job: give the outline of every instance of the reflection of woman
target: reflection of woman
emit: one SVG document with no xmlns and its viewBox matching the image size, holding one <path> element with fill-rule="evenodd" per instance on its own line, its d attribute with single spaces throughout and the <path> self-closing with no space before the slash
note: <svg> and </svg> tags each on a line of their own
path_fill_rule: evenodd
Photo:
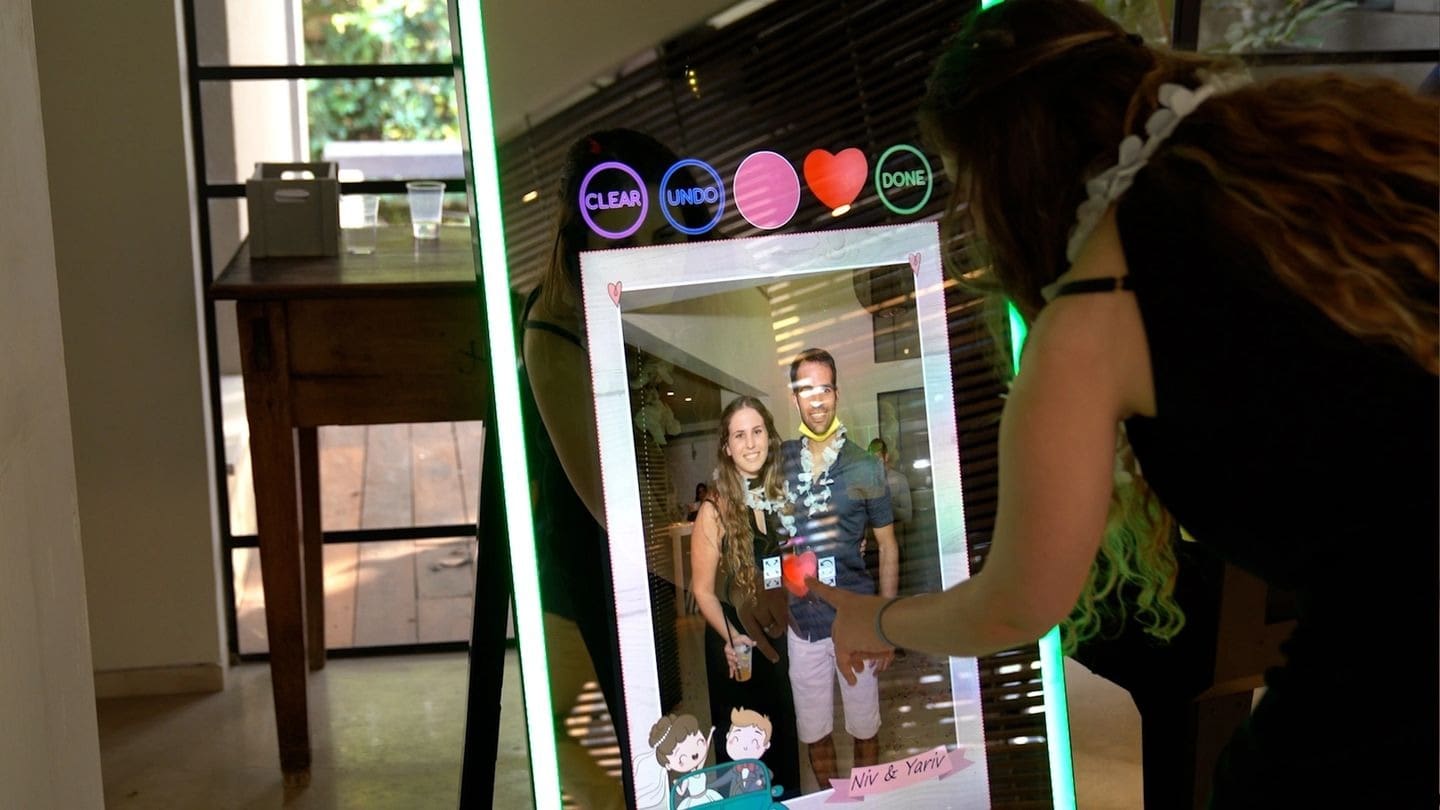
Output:
<svg viewBox="0 0 1440 810">
<path fill-rule="evenodd" d="M 588 230 L 578 207 L 580 182 L 591 169 L 606 161 L 622 161 L 654 185 L 677 158 L 663 146 L 644 134 L 615 129 L 581 138 L 568 152 L 559 201 L 561 216 L 552 260 L 540 286 L 529 295 L 522 318 L 523 344 L 522 406 L 534 506 L 535 529 L 560 771 L 564 789 L 586 808 L 624 807 L 620 782 L 605 773 L 585 748 L 569 735 L 565 721 L 588 682 L 599 682 L 627 762 L 629 758 L 624 708 L 619 693 L 614 662 L 618 661 L 613 624 L 614 602 L 604 554 L 605 543 L 599 463 L 588 361 L 582 338 L 579 253 L 584 250 L 664 241 L 675 236 L 654 204 L 649 216 L 624 242 L 605 242 Z M 601 172 L 591 189 L 606 192 L 603 184 L 621 173 Z M 605 223 L 608 230 L 623 230 L 625 223 Z"/>
<path fill-rule="evenodd" d="M 837 606 L 836 649 L 888 650 L 889 642 L 934 653 L 977 655 L 1031 641 L 1069 613 L 1072 627 L 1094 634 L 1097 593 L 1113 587 L 1139 594 L 1135 617 L 1162 638 L 1180 630 L 1170 591 L 1176 572 L 1167 514 L 1137 486 L 1144 480 L 1197 540 L 1270 582 L 1297 591 L 1299 622 L 1262 700 L 1226 749 L 1214 775 L 1214 806 L 1434 807 L 1437 752 L 1437 383 L 1437 105 L 1391 83 L 1315 74 L 1246 85 L 1231 67 L 1206 58 L 1146 47 L 1079 0 L 1008 0 L 974 16 L 938 63 L 921 120 L 957 182 L 951 217 L 967 212 L 993 251 L 986 274 L 1032 325 L 1023 368 L 1006 402 L 1000 433 L 1000 492 L 992 548 L 983 571 L 945 592 L 887 602 L 819 588 Z M 1360 648 L 1395 652 L 1406 685 L 1404 712 L 1356 705 L 1349 696 L 1370 693 L 1378 675 Z M 1115 451 L 1121 424 L 1143 469 L 1116 473 Z M 1118 482 L 1122 510 L 1107 513 Z"/>
<path fill-rule="evenodd" d="M 773 718 L 771 747 L 765 758 L 786 796 L 798 795 L 799 777 L 798 750 L 785 644 L 776 645 L 776 662 L 754 651 L 756 640 L 744 632 L 740 619 L 730 604 L 722 604 L 716 588 L 738 604 L 752 603 L 766 597 L 759 571 L 765 559 L 780 557 L 781 517 L 788 509 L 779 468 L 780 441 L 771 415 L 760 400 L 743 395 L 730 402 L 721 414 L 716 476 L 708 500 L 702 504 L 696 518 L 690 551 L 695 600 L 707 624 L 705 648 L 712 718 L 729 718 L 733 709 L 743 706 Z M 750 651 L 750 678 L 741 682 L 735 657 L 742 648 Z M 783 627 L 763 628 L 777 634 Z"/>
</svg>

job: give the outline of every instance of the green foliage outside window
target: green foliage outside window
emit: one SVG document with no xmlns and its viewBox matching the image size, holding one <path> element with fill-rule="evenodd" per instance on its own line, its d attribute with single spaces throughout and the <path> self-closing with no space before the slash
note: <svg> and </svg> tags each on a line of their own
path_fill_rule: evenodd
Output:
<svg viewBox="0 0 1440 810">
<path fill-rule="evenodd" d="M 420 79 L 369 79 L 309 80 L 307 89 L 311 156 L 318 158 L 327 142 L 352 140 L 458 140 L 458 114 L 454 102 L 453 79 L 424 78 Z M 449 26 L 445 0 L 304 0 L 305 62 L 312 64 L 367 64 L 448 62 L 451 58 Z"/>
</svg>

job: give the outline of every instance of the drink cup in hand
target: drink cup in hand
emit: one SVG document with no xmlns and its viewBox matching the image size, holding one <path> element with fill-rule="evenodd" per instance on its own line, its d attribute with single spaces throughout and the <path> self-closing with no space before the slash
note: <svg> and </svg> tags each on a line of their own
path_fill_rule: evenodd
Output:
<svg viewBox="0 0 1440 810">
<path fill-rule="evenodd" d="M 743 643 L 733 645 L 735 655 L 736 681 L 743 682 L 750 680 L 752 673 L 752 647 Z"/>
</svg>

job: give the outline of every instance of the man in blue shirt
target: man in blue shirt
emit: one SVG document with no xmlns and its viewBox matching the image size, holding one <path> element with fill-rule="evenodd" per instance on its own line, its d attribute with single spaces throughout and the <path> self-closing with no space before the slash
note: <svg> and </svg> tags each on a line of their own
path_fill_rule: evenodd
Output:
<svg viewBox="0 0 1440 810">
<path fill-rule="evenodd" d="M 873 530 L 880 557 L 879 590 L 884 597 L 895 597 L 898 587 L 899 555 L 885 474 L 878 461 L 856 442 L 849 441 L 837 416 L 838 390 L 834 358 L 824 350 L 812 347 L 799 354 L 790 364 L 790 383 L 801 422 L 802 438 L 782 443 L 782 464 L 787 494 L 794 508 L 796 536 L 789 552 L 797 558 L 795 565 L 828 584 L 860 593 L 875 593 L 875 579 L 868 573 L 861 549 L 867 526 Z M 844 681 L 836 666 L 831 630 L 836 611 L 817 597 L 791 592 L 789 602 L 788 652 L 798 736 L 808 747 L 809 759 L 820 789 L 828 788 L 839 775 L 833 739 L 835 685 L 840 687 L 846 729 L 854 739 L 854 766 L 879 764 L 878 733 L 880 722 L 876 673 L 890 664 L 889 658 L 868 662 L 853 687 Z"/>
</svg>

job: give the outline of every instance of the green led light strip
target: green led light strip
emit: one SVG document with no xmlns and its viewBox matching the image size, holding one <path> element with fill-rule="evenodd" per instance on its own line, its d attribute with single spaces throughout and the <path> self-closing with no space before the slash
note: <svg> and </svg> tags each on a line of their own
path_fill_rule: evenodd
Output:
<svg viewBox="0 0 1440 810">
<path fill-rule="evenodd" d="M 496 139 L 493 124 L 480 0 L 461 0 L 456 4 L 460 45 L 454 53 L 462 75 L 464 124 L 468 133 L 468 159 L 473 185 L 474 235 L 478 238 L 481 263 L 480 282 L 484 289 L 497 425 L 486 426 L 486 440 L 499 439 L 504 462 L 502 476 L 511 553 L 516 629 L 518 638 L 533 790 L 537 808 L 560 808 L 560 789 L 534 538 L 516 366 L 504 359 L 517 357 L 513 332 L 508 267 L 503 228 Z M 481 538 L 481 542 L 494 542 L 501 538 Z"/>
<path fill-rule="evenodd" d="M 1047 745 L 1052 785 L 1052 804 L 1058 810 L 1075 810 L 1076 804 L 1072 755 L 1068 719 L 1068 703 L 1059 628 L 1055 627 L 1039 640 L 1039 648 L 1043 691 L 1045 695 Z M 1011 335 L 1013 372 L 1019 375 L 1021 351 L 1028 333 L 1025 322 L 1013 304 L 1006 304 Z M 981 0 L 982 11 L 997 5 L 1003 0 Z"/>
<path fill-rule="evenodd" d="M 1072 755 L 1068 719 L 1068 703 L 1059 628 L 1055 626 L 1039 640 L 1042 686 L 1045 697 L 1045 712 L 1047 747 L 1052 785 L 1052 803 L 1056 810 L 1075 810 L 1076 804 Z M 1013 303 L 1006 305 L 1011 336 L 1012 370 L 1018 375 L 1020 368 L 1020 355 L 1029 330 Z"/>
</svg>

